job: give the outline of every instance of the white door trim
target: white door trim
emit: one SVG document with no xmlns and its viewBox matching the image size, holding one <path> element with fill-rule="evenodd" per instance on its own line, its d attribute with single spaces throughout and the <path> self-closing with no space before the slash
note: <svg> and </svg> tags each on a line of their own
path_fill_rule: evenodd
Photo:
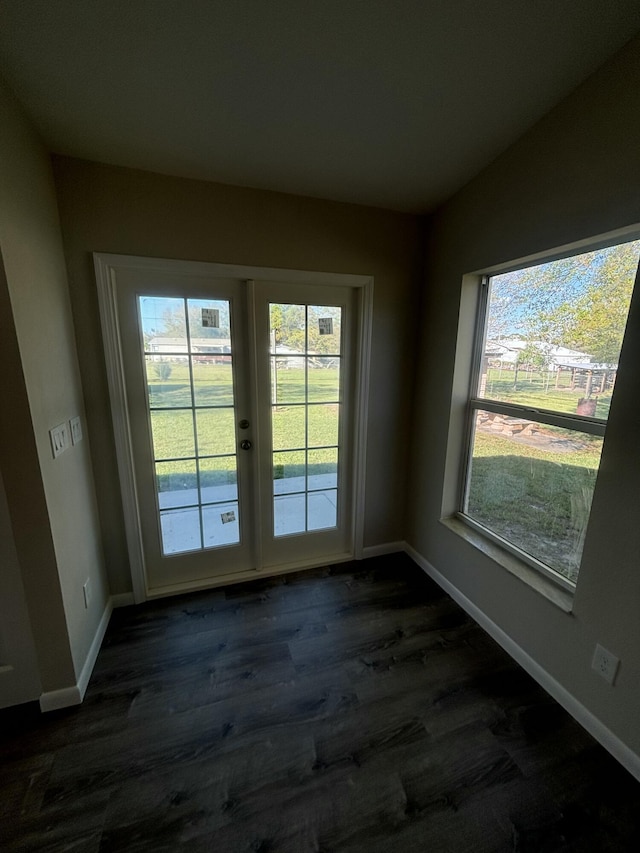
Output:
<svg viewBox="0 0 640 853">
<path fill-rule="evenodd" d="M 373 302 L 373 276 L 341 274 L 141 257 L 106 253 L 93 253 L 111 408 L 134 600 L 140 603 L 149 597 L 134 471 L 134 459 L 130 428 L 117 309 L 117 269 L 173 272 L 177 274 L 255 280 L 348 287 L 358 290 L 356 369 L 356 393 L 353 400 L 354 432 L 354 460 L 353 471 L 354 493 L 352 526 L 354 558 L 361 558 L 363 548 L 368 400 Z M 269 573 L 278 573 L 279 567 L 271 567 Z"/>
</svg>

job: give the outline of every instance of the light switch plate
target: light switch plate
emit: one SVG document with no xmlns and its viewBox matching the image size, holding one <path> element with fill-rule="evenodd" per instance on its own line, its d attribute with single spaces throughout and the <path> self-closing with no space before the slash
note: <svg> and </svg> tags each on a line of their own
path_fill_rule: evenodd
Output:
<svg viewBox="0 0 640 853">
<path fill-rule="evenodd" d="M 49 431 L 53 455 L 54 459 L 62 454 L 68 448 L 70 443 L 69 430 L 67 423 L 65 422 L 53 428 Z"/>
<path fill-rule="evenodd" d="M 70 420 L 71 439 L 74 446 L 82 440 L 83 436 L 81 422 L 80 417 L 76 416 Z"/>
</svg>

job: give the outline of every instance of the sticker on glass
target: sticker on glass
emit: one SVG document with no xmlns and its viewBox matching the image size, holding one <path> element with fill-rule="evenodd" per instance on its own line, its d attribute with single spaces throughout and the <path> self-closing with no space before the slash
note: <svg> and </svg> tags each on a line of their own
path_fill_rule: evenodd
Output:
<svg viewBox="0 0 640 853">
<path fill-rule="evenodd" d="M 202 308 L 202 327 L 207 328 L 220 328 L 220 314 L 219 309 L 207 308 Z"/>
<path fill-rule="evenodd" d="M 236 518 L 235 517 L 235 511 L 229 511 L 221 513 L 221 520 L 224 525 L 231 522 L 235 522 Z"/>
<path fill-rule="evenodd" d="M 333 318 L 328 317 L 326 318 L 319 318 L 318 322 L 320 335 L 333 335 Z"/>
</svg>

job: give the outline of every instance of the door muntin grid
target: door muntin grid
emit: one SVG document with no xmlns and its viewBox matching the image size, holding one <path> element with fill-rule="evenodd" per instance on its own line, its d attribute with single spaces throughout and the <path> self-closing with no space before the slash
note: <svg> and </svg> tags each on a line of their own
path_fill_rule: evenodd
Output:
<svg viewBox="0 0 640 853">
<path fill-rule="evenodd" d="M 339 509 L 338 475 L 340 460 L 340 424 L 342 401 L 341 385 L 342 363 L 342 308 L 338 306 L 324 306 L 271 302 L 269 306 L 269 320 L 271 403 L 273 535 L 277 537 L 337 528 Z"/>
<path fill-rule="evenodd" d="M 162 555 L 166 556 L 238 544 L 241 538 L 235 427 L 236 421 L 233 348 L 231 326 L 231 308 L 229 300 L 177 298 L 151 295 L 138 297 L 139 319 L 143 339 L 147 400 L 155 478 L 155 494 Z"/>
</svg>

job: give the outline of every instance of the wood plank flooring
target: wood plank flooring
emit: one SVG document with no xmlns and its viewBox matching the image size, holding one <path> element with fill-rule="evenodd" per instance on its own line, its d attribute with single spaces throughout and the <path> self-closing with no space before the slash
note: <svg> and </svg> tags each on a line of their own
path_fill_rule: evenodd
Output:
<svg viewBox="0 0 640 853">
<path fill-rule="evenodd" d="M 404 555 L 391 556 L 125 608 L 114 613 L 82 707 L 41 716 L 33 706 L 0 712 L 0 849 L 4 851 L 181 851 L 227 853 L 423 852 L 444 853 L 515 851 L 536 853 L 640 850 L 640 786 Z"/>
</svg>

